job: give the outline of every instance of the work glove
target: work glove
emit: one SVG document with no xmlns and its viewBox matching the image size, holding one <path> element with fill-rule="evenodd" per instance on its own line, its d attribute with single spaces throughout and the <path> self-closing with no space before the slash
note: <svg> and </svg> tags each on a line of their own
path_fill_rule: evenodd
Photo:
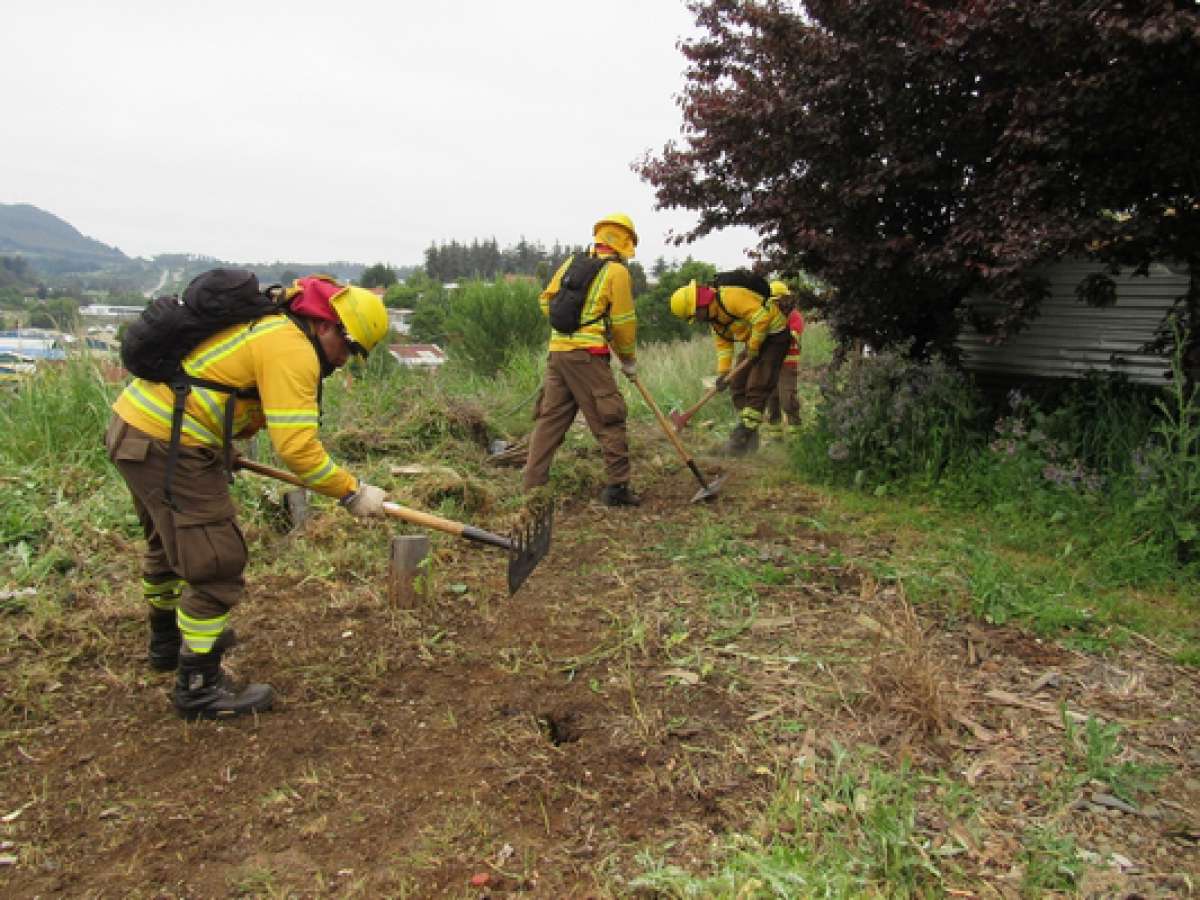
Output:
<svg viewBox="0 0 1200 900">
<path fill-rule="evenodd" d="M 381 516 L 385 514 L 384 505 L 386 494 L 382 489 L 368 484 L 364 482 L 360 482 L 357 490 L 343 498 L 340 502 L 354 517 L 366 517 Z"/>
<path fill-rule="evenodd" d="M 726 390 L 729 385 L 728 373 L 718 375 L 715 382 L 715 386 L 718 392 Z"/>
<path fill-rule="evenodd" d="M 620 362 L 621 371 L 627 378 L 632 379 L 636 378 L 637 372 L 636 361 L 631 359 L 622 359 Z"/>
</svg>

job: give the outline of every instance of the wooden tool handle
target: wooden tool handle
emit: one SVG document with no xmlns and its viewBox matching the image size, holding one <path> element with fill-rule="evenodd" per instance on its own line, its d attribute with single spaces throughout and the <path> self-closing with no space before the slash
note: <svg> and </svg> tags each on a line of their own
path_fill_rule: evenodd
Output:
<svg viewBox="0 0 1200 900">
<path fill-rule="evenodd" d="M 441 531 L 462 538 L 467 525 L 409 508 L 389 501 L 384 501 L 384 510 L 390 516 L 402 519 L 413 524 Z M 236 467 L 301 487 L 306 487 L 300 479 L 290 472 L 254 461 L 244 457 L 238 457 L 235 461 Z"/>
<path fill-rule="evenodd" d="M 692 464 L 692 459 L 684 447 L 673 426 L 660 409 L 638 377 L 634 376 L 631 380 L 637 387 L 646 403 L 655 415 L 662 429 L 674 446 L 682 461 L 686 464 Z"/>
<path fill-rule="evenodd" d="M 722 390 L 714 385 L 713 387 L 708 389 L 704 395 L 691 407 L 686 411 L 679 415 L 679 421 L 684 425 L 688 422 L 693 415 L 718 393 Z M 737 365 L 725 376 L 727 380 L 730 380 L 746 368 L 754 361 L 753 358 L 748 357 Z"/>
</svg>

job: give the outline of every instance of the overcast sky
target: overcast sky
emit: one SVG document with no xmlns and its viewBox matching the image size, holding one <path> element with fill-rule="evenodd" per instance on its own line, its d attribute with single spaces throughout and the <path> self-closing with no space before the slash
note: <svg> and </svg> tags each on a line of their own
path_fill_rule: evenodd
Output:
<svg viewBox="0 0 1200 900">
<path fill-rule="evenodd" d="M 673 97 L 682 89 L 684 62 L 674 44 L 694 27 L 682 0 L 519 0 L 515 2 L 367 0 L 213 0 L 193 5 L 154 0 L 6 0 L 0 13 L 0 83 L 3 89 L 4 136 L 0 138 L 0 202 L 33 204 L 70 222 L 85 234 L 137 256 L 180 250 L 241 262 L 344 260 L 416 265 L 429 242 L 494 237 L 504 246 L 520 239 L 585 243 L 595 218 L 619 210 L 632 215 L 640 235 L 638 260 L 692 256 L 726 267 L 742 264 L 755 239 L 751 231 L 729 231 L 682 249 L 667 245 L 666 234 L 692 225 L 690 212 L 654 212 L 652 191 L 630 169 L 630 162 L 679 134 L 681 118 Z"/>
</svg>

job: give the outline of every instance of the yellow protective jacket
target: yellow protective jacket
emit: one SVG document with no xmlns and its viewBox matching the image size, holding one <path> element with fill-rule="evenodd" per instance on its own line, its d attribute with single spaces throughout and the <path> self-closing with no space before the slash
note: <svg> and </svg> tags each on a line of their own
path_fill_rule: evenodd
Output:
<svg viewBox="0 0 1200 900">
<path fill-rule="evenodd" d="M 283 463 L 314 491 L 338 499 L 357 489 L 357 480 L 333 462 L 318 438 L 320 363 L 311 342 L 295 323 L 283 315 L 269 315 L 254 322 L 228 328 L 207 339 L 183 360 L 187 374 L 241 389 L 257 387 L 259 399 L 233 398 L 231 394 L 195 386 L 187 396 L 181 442 L 189 446 L 208 446 L 220 451 L 224 445 L 224 409 L 227 399 L 235 403 L 233 438 L 248 438 L 266 425 L 273 447 Z M 134 378 L 114 403 L 113 410 L 128 424 L 156 438 L 169 441 L 174 397 L 171 386 Z"/>
<path fill-rule="evenodd" d="M 784 331 L 787 327 L 786 319 L 774 303 L 762 299 L 757 293 L 745 288 L 734 286 L 725 286 L 717 289 L 717 295 L 708 307 L 709 322 L 713 332 L 717 355 L 717 374 L 726 374 L 732 367 L 735 343 L 745 343 L 749 355 L 756 355 L 767 336 Z"/>
<path fill-rule="evenodd" d="M 603 267 L 593 281 L 583 307 L 580 320 L 584 325 L 572 335 L 565 335 L 552 329 L 548 351 L 554 352 L 584 349 L 594 353 L 605 352 L 609 343 L 622 359 L 634 359 L 636 351 L 636 317 L 629 271 L 616 254 L 601 254 L 612 262 Z M 558 293 L 562 278 L 572 259 L 568 258 L 557 270 L 539 299 L 542 313 L 549 317 L 549 303 Z"/>
</svg>

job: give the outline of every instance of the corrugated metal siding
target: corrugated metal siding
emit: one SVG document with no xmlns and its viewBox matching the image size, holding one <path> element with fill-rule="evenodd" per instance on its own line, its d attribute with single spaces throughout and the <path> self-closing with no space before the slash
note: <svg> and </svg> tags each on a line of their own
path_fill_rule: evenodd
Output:
<svg viewBox="0 0 1200 900">
<path fill-rule="evenodd" d="M 1093 308 L 1075 298 L 1076 287 L 1087 275 L 1105 271 L 1101 264 L 1086 262 L 1061 262 L 1045 270 L 1050 292 L 1042 304 L 1039 316 L 1022 332 L 997 345 L 988 345 L 984 338 L 967 325 L 958 339 L 964 366 L 972 372 L 1003 378 L 1026 376 L 1049 378 L 1080 378 L 1093 371 L 1121 373 L 1134 382 L 1161 385 L 1170 377 L 1170 356 L 1145 353 L 1143 347 L 1157 336 L 1167 314 L 1188 289 L 1188 274 L 1185 268 L 1176 272 L 1162 265 L 1152 264 L 1148 278 L 1123 274 L 1113 278 L 1117 288 L 1117 302 L 1110 308 Z M 988 298 L 976 298 L 967 302 L 987 309 Z"/>
</svg>

